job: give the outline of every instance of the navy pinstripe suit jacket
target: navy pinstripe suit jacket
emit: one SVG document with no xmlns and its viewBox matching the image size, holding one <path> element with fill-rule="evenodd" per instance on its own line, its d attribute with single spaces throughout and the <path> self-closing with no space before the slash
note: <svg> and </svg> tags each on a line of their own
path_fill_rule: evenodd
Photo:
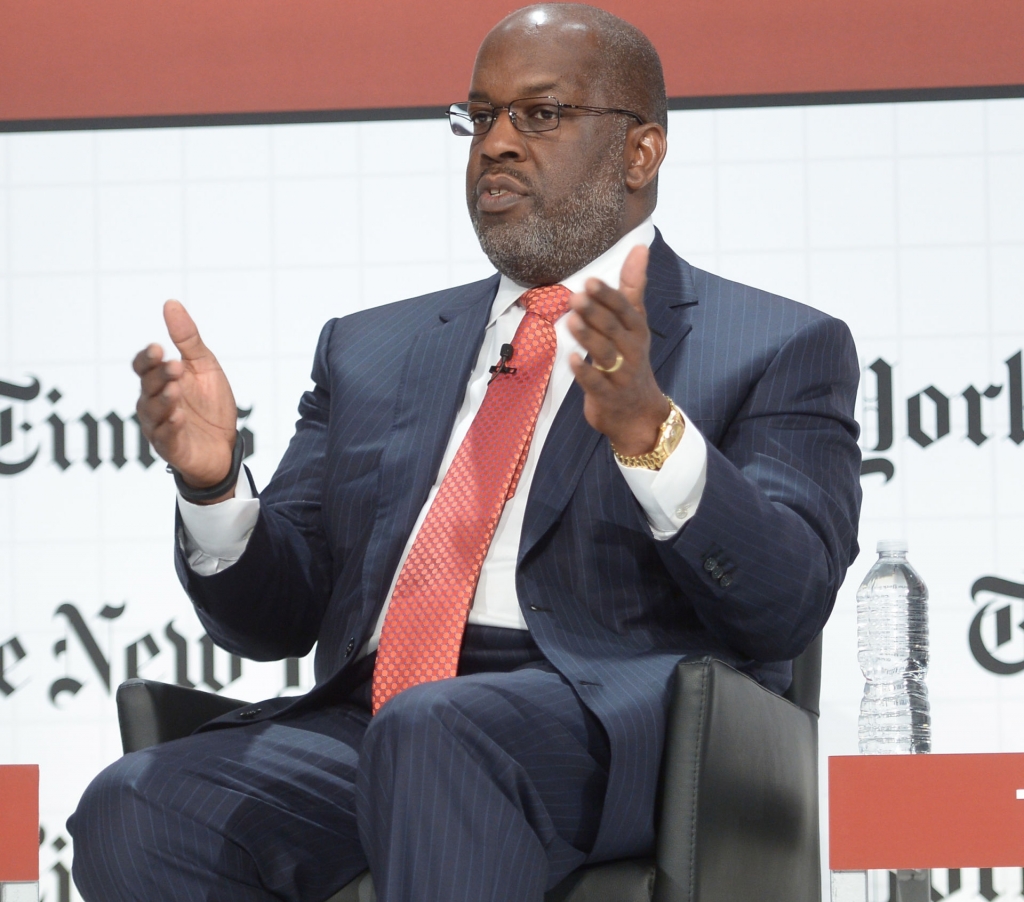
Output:
<svg viewBox="0 0 1024 902">
<path fill-rule="evenodd" d="M 607 441 L 585 422 L 579 386 L 570 389 L 541 452 L 521 537 L 516 583 L 523 614 L 538 645 L 605 726 L 612 750 L 608 795 L 593 859 L 632 855 L 649 846 L 670 679 L 681 656 L 713 652 L 781 692 L 789 683 L 789 663 L 821 629 L 856 550 L 860 456 L 853 413 L 860 367 L 847 326 L 811 308 L 697 270 L 675 255 L 659 235 L 651 249 L 646 304 L 652 332 L 652 364 L 662 389 L 675 399 L 708 440 L 707 483 L 698 512 L 671 541 L 654 541 L 642 510 L 619 473 Z M 271 483 L 261 494 L 261 514 L 244 555 L 233 567 L 207 578 L 194 574 L 178 549 L 179 573 L 209 633 L 224 647 L 254 659 L 306 654 L 317 640 L 316 689 L 301 700 L 263 706 L 265 718 L 291 707 L 321 704 L 347 687 L 356 651 L 370 636 L 409 533 L 436 476 L 481 341 L 498 280 L 494 278 L 333 320 L 323 328 L 312 372 L 315 388 L 302 397 L 296 433 Z M 702 565 L 711 556 L 732 576 L 726 586 Z"/>
</svg>

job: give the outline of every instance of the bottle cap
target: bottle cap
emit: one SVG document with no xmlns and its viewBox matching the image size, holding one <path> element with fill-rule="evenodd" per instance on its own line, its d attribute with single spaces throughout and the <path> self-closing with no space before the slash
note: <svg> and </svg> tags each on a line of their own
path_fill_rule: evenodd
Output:
<svg viewBox="0 0 1024 902">
<path fill-rule="evenodd" d="M 906 540 L 902 539 L 892 539 L 888 540 L 882 540 L 878 541 L 876 549 L 877 553 L 906 553 L 908 549 L 908 544 Z"/>
</svg>

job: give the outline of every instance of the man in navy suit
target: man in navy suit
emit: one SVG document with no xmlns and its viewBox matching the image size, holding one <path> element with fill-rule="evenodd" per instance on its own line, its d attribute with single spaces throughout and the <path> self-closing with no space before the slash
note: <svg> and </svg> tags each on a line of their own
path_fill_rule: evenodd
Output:
<svg viewBox="0 0 1024 902">
<path fill-rule="evenodd" d="M 627 23 L 591 7 L 555 4 L 521 9 L 498 24 L 479 48 L 468 103 L 452 105 L 452 129 L 470 142 L 466 195 L 477 236 L 500 276 L 332 321 L 322 333 L 297 430 L 272 482 L 257 498 L 250 478 L 239 478 L 234 401 L 226 378 L 180 303 L 168 302 L 164 316 L 182 361 L 166 361 L 156 344 L 139 353 L 140 418 L 149 440 L 175 470 L 179 491 L 176 555 L 180 576 L 207 630 L 224 647 L 257 660 L 304 654 L 317 642 L 316 688 L 302 698 L 265 701 L 215 721 L 197 735 L 125 757 L 96 778 L 69 824 L 76 842 L 75 879 L 87 900 L 322 900 L 369 865 L 381 900 L 535 900 L 582 862 L 648 853 L 653 843 L 653 810 L 671 672 L 685 655 L 713 653 L 781 692 L 790 680 L 790 662 L 822 628 L 856 548 L 859 456 L 853 414 L 859 366 L 847 327 L 818 311 L 696 270 L 672 252 L 651 224 L 668 117 L 660 63 L 648 39 Z M 378 644 L 398 576 L 491 383 L 516 366 L 513 335 L 526 314 L 518 300 L 529 287 L 558 284 L 571 291 L 570 310 L 553 324 L 557 347 L 529 451 L 481 565 L 454 678 L 419 683 L 392 697 L 372 716 L 369 699 Z"/>
</svg>

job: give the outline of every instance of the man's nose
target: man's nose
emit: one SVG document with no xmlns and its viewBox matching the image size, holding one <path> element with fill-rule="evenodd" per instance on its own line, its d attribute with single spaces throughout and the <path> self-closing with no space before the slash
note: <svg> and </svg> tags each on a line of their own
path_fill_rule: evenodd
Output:
<svg viewBox="0 0 1024 902">
<path fill-rule="evenodd" d="M 525 155 L 525 147 L 522 134 L 515 127 L 511 118 L 511 114 L 507 108 L 500 108 L 495 111 L 495 117 L 488 132 L 481 138 L 478 148 L 479 152 L 492 159 L 522 159 Z"/>
</svg>

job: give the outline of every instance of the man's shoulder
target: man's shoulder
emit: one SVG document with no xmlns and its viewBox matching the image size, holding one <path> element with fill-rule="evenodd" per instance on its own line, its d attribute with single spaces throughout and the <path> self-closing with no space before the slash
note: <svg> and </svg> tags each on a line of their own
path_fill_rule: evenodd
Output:
<svg viewBox="0 0 1024 902">
<path fill-rule="evenodd" d="M 707 302 L 729 307 L 742 306 L 748 309 L 752 307 L 783 313 L 796 320 L 806 322 L 823 319 L 834 319 L 831 315 L 810 305 L 771 291 L 730 279 L 695 267 L 691 267 L 698 292 Z"/>
<path fill-rule="evenodd" d="M 477 305 L 493 300 L 498 284 L 498 275 L 485 279 L 357 311 L 338 319 L 339 325 L 360 329 L 379 323 L 389 328 L 400 328 L 405 325 L 411 328 L 422 327 L 458 314 Z"/>
<path fill-rule="evenodd" d="M 812 323 L 841 322 L 834 317 L 810 305 L 773 292 L 710 272 L 692 264 L 677 254 L 661 239 L 661 253 L 655 255 L 659 261 L 661 278 L 673 284 L 674 291 L 685 302 L 696 306 L 705 321 L 728 326 L 741 320 L 747 326 L 759 322 L 772 323 L 771 330 L 796 331 Z"/>
<path fill-rule="evenodd" d="M 354 349 L 370 354 L 385 352 L 392 356 L 399 354 L 419 335 L 466 311 L 490 309 L 497 288 L 498 276 L 394 302 L 366 308 L 329 320 L 322 329 L 318 343 L 318 354 L 351 353 Z"/>
</svg>

